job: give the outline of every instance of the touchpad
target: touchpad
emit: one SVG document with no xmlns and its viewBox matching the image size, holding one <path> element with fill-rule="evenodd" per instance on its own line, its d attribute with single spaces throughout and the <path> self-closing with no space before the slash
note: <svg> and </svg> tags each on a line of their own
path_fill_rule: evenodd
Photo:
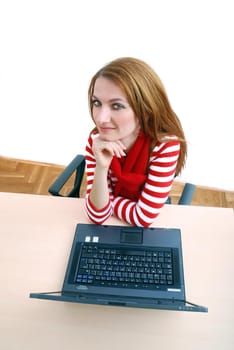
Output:
<svg viewBox="0 0 234 350">
<path fill-rule="evenodd" d="M 121 231 L 120 237 L 120 241 L 121 243 L 138 244 L 142 244 L 143 240 L 143 230 L 142 228 L 128 227 L 124 227 Z"/>
</svg>

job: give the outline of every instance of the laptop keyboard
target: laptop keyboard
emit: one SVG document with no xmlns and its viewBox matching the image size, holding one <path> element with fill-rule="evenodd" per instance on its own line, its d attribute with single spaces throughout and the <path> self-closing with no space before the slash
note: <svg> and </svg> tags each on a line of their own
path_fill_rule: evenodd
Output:
<svg viewBox="0 0 234 350">
<path fill-rule="evenodd" d="M 157 289 L 172 285 L 173 283 L 173 253 L 172 249 L 157 248 L 157 250 L 150 248 L 140 248 L 118 247 L 113 249 L 113 246 L 90 243 L 91 244 L 86 243 L 82 245 L 78 269 L 76 276 L 76 283 L 88 285 L 141 289 Z"/>
</svg>

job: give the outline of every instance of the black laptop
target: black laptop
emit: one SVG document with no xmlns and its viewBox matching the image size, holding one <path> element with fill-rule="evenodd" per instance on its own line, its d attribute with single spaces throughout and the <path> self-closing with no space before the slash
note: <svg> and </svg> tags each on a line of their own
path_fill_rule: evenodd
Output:
<svg viewBox="0 0 234 350">
<path fill-rule="evenodd" d="M 29 297 L 69 302 L 119 306 L 186 311 L 207 312 L 209 308 L 186 301 L 185 291 L 181 237 L 180 229 L 172 228 L 146 228 L 127 226 L 99 225 L 90 224 L 78 224 L 76 229 L 62 289 L 58 292 L 31 293 Z"/>
</svg>

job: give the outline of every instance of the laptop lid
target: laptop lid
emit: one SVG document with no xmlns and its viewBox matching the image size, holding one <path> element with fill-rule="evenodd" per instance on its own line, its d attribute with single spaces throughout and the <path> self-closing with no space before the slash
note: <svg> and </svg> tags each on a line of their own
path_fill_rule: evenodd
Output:
<svg viewBox="0 0 234 350">
<path fill-rule="evenodd" d="M 77 225 L 61 292 L 49 293 L 31 293 L 29 297 L 34 298 L 103 305 L 137 307 L 160 309 L 208 312 L 207 308 L 186 302 L 183 265 L 181 237 L 180 229 L 174 228 L 148 228 L 121 226 L 86 224 Z M 95 263 L 100 271 L 97 277 L 92 276 Z M 164 280 L 157 280 L 159 273 L 164 275 Z M 81 274 L 80 270 L 85 271 L 87 275 Z M 97 283 L 100 276 L 102 283 Z M 157 278 L 153 282 L 152 278 Z M 143 284 L 138 283 L 143 281 Z"/>
</svg>

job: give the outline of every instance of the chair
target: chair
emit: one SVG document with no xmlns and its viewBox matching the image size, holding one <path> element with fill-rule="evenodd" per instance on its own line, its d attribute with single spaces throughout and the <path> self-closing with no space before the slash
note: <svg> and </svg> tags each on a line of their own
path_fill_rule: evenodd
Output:
<svg viewBox="0 0 234 350">
<path fill-rule="evenodd" d="M 184 187 L 179 200 L 178 203 L 180 205 L 190 205 L 192 201 L 193 197 L 196 187 L 194 184 L 190 183 L 186 182 L 188 183 L 185 183 Z"/>
<path fill-rule="evenodd" d="M 71 162 L 58 177 L 50 187 L 49 186 L 48 192 L 54 196 L 75 197 L 80 197 L 80 190 L 83 177 L 85 168 L 85 159 L 84 155 L 77 155 Z M 178 202 L 179 205 L 190 205 L 196 188 L 195 184 L 189 183 L 185 183 L 185 185 L 182 192 Z M 75 177 L 72 190 L 67 194 L 62 194 L 61 191 L 63 187 L 71 177 L 75 172 Z M 171 197 L 169 197 L 166 203 L 171 204 Z"/>
<path fill-rule="evenodd" d="M 80 189 L 84 173 L 85 165 L 85 157 L 82 155 L 77 155 L 71 162 L 62 172 L 54 182 L 49 188 L 48 192 L 51 194 L 55 196 L 72 197 L 80 197 Z M 72 190 L 69 193 L 65 195 L 62 194 L 61 191 L 63 187 L 66 183 L 71 177 L 75 172 L 75 177 Z"/>
</svg>

